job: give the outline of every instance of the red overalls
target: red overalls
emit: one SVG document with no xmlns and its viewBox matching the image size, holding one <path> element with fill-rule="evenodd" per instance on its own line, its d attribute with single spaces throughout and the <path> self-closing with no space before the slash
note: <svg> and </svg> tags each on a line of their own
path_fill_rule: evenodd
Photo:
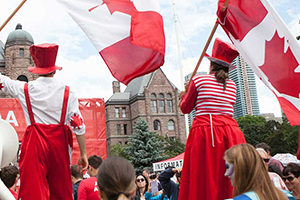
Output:
<svg viewBox="0 0 300 200">
<path fill-rule="evenodd" d="M 20 186 L 18 199 L 25 200 L 72 200 L 72 186 L 70 168 L 70 155 L 72 148 L 72 132 L 68 125 L 64 125 L 64 124 L 68 102 L 69 92 L 69 88 L 67 85 L 65 88 L 64 98 L 61 117 L 59 124 L 51 124 L 47 125 L 45 124 L 35 123 L 34 117 L 29 97 L 28 88 L 28 84 L 25 84 L 24 90 L 28 112 L 31 124 L 27 128 L 22 142 L 20 158 Z"/>
</svg>

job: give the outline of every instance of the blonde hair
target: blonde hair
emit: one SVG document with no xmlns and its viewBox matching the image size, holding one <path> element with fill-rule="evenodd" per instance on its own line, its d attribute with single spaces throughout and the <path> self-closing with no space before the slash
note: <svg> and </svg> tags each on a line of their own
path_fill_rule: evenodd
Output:
<svg viewBox="0 0 300 200">
<path fill-rule="evenodd" d="M 232 147 L 225 152 L 224 159 L 231 164 L 233 164 L 234 168 L 233 185 L 234 189 L 233 196 L 237 196 L 242 194 L 246 192 L 253 191 L 259 196 L 260 200 L 270 200 L 268 199 L 276 200 L 280 200 L 289 199 L 280 190 L 276 188 L 270 178 L 266 168 L 262 159 L 259 154 L 252 145 L 248 144 L 241 144 Z"/>
<path fill-rule="evenodd" d="M 104 192 L 106 199 L 111 200 L 126 200 L 130 199 L 134 192 L 136 188 L 135 181 L 135 172 L 134 168 L 131 163 L 125 159 L 120 157 L 110 157 L 103 161 L 99 168 L 97 178 L 98 186 L 100 190 Z"/>
</svg>

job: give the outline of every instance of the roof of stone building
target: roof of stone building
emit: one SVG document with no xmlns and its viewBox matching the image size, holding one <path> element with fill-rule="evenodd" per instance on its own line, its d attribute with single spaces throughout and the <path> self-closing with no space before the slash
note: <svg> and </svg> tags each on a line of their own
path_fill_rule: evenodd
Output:
<svg viewBox="0 0 300 200">
<path fill-rule="evenodd" d="M 144 90 L 145 86 L 147 88 L 150 83 L 153 76 L 155 72 L 151 72 L 153 73 L 150 73 L 132 80 L 127 86 L 124 92 L 116 93 L 115 93 L 109 98 L 107 102 L 116 101 L 128 101 L 132 98 L 138 96 L 144 96 Z M 175 89 L 176 87 L 171 81 L 170 83 Z M 162 73 L 164 73 L 163 70 Z"/>
<path fill-rule="evenodd" d="M 130 98 L 137 95 L 139 96 L 143 96 L 144 94 L 144 87 L 147 87 L 150 82 L 150 81 L 152 77 L 155 72 L 152 72 L 152 73 L 145 75 L 141 77 L 139 77 L 131 81 L 126 88 L 124 92 L 126 92 L 130 93 Z"/>
<path fill-rule="evenodd" d="M 131 94 L 127 92 L 124 92 L 120 93 L 115 93 L 110 97 L 108 101 L 129 101 L 130 95 Z"/>
<path fill-rule="evenodd" d="M 16 27 L 16 29 L 9 34 L 7 39 L 6 42 L 5 47 L 11 46 L 14 45 L 30 45 L 34 44 L 34 41 L 31 35 L 26 31 L 22 29 L 22 25 L 20 24 L 19 23 Z"/>
</svg>

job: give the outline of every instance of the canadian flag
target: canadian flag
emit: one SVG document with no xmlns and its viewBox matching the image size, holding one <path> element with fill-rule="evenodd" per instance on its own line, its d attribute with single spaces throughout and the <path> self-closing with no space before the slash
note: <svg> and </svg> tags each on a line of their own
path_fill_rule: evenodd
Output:
<svg viewBox="0 0 300 200">
<path fill-rule="evenodd" d="M 114 77 L 121 82 L 127 85 L 132 79 L 154 71 L 164 64 L 165 44 L 165 38 L 163 24 L 163 19 L 160 10 L 158 0 L 133 0 L 135 1 L 125 0 L 57 0 L 63 4 L 69 14 L 78 24 L 83 30 L 92 42 L 103 59 Z"/>
<path fill-rule="evenodd" d="M 239 52 L 256 74 L 264 83 L 275 94 L 279 101 L 280 105 L 291 125 L 300 125 L 300 100 L 299 96 L 300 90 L 300 47 L 296 40 L 289 31 L 283 21 L 276 12 L 268 0 L 253 0 L 249 1 L 241 0 L 230 0 L 227 10 L 220 12 L 225 0 L 219 0 L 218 11 L 218 18 L 219 22 Z M 297 156 L 300 157 L 300 152 L 298 148 Z"/>
</svg>

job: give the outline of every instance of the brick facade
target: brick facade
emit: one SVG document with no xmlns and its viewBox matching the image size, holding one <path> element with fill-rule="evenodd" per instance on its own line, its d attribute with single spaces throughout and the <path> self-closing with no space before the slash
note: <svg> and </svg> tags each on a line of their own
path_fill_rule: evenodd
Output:
<svg viewBox="0 0 300 200">
<path fill-rule="evenodd" d="M 163 136 L 176 137 L 185 143 L 186 139 L 186 134 L 185 119 L 179 107 L 177 106 L 179 102 L 178 93 L 179 95 L 178 89 L 172 85 L 160 68 L 153 73 L 146 86 L 143 86 L 143 93 L 134 95 L 128 99 L 121 99 L 113 101 L 110 98 L 106 103 L 106 121 L 107 139 L 108 151 L 112 145 L 117 143 L 124 144 L 128 143 L 128 136 L 132 135 L 134 125 L 139 117 L 143 118 L 149 125 L 149 131 L 154 131 Z M 156 102 L 156 108 L 157 112 L 153 112 L 151 104 L 151 100 Z M 154 121 L 158 121 L 160 125 L 159 129 L 155 131 L 154 125 Z M 122 109 L 125 109 L 126 116 L 122 117 Z M 127 128 L 127 134 L 124 134 L 124 123 Z M 116 109 L 119 109 L 119 117 L 116 116 Z M 159 106 L 162 101 L 165 109 L 161 106 L 161 111 Z M 171 108 L 166 105 L 171 102 Z M 120 126 L 120 131 L 118 132 L 118 126 Z M 155 94 L 156 98 L 152 98 Z M 174 130 L 169 130 L 174 128 Z"/>
</svg>

